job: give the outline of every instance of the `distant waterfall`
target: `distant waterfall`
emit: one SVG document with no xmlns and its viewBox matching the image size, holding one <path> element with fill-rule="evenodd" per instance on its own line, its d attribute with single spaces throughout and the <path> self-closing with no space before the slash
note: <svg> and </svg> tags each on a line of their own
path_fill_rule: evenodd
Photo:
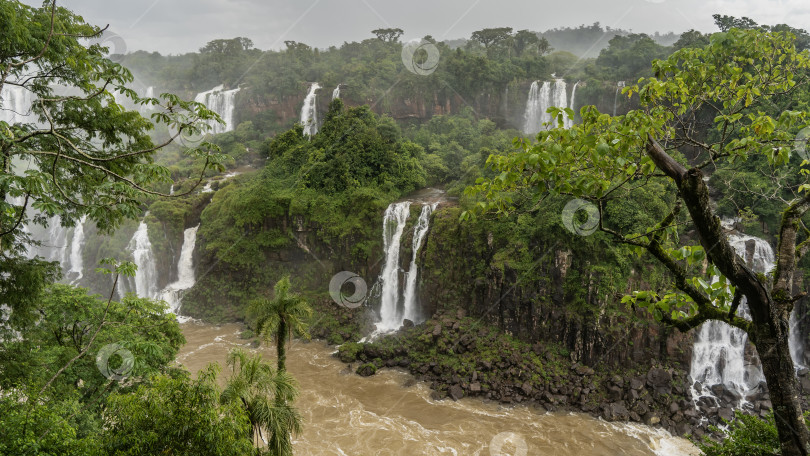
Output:
<svg viewBox="0 0 810 456">
<path fill-rule="evenodd" d="M 548 128 L 545 124 L 553 120 L 550 114 L 546 112 L 551 106 L 563 108 L 568 107 L 568 104 L 566 91 L 567 85 L 564 79 L 555 79 L 554 83 L 546 81 L 540 85 L 539 81 L 534 81 L 531 85 L 524 115 L 524 125 L 523 130 L 525 134 L 531 135 L 535 135 L 540 131 Z M 566 119 L 565 125 L 569 126 L 569 119 Z M 552 123 L 552 128 L 557 126 Z"/>
<path fill-rule="evenodd" d="M 722 322 L 711 320 L 701 326 L 693 347 L 690 375 L 694 381 L 699 381 L 703 386 L 703 394 L 710 394 L 708 388 L 713 385 L 722 384 L 744 397 L 746 392 L 765 379 L 757 366 L 745 366 L 745 351 L 748 338 L 746 332 Z M 766 241 L 752 236 L 731 234 L 728 242 L 755 272 L 766 274 L 774 267 L 774 254 L 770 246 Z M 750 319 L 750 313 L 744 297 L 737 311 L 738 316 Z M 748 255 L 749 244 L 753 244 L 752 254 Z"/>
<path fill-rule="evenodd" d="M 569 108 L 576 113 L 575 100 L 576 92 L 579 81 L 577 81 L 574 85 L 572 89 L 571 98 Z M 566 128 L 570 128 L 573 126 L 575 118 L 566 118 Z"/>
<path fill-rule="evenodd" d="M 206 105 L 208 109 L 217 113 L 225 123 L 225 126 L 213 120 L 207 122 L 212 128 L 208 133 L 217 134 L 234 130 L 234 120 L 233 116 L 235 108 L 235 97 L 240 88 L 225 91 L 223 85 L 220 85 L 211 90 L 197 94 L 194 100 L 195 101 Z"/>
<path fill-rule="evenodd" d="M 134 281 L 135 292 L 138 297 L 149 298 L 156 298 L 158 292 L 157 283 L 156 261 L 152 249 L 151 243 L 148 236 L 148 228 L 145 220 L 142 220 L 137 230 L 134 234 L 127 248 L 132 255 L 134 263 L 138 266 Z"/>
<path fill-rule="evenodd" d="M 622 88 L 626 86 L 624 81 L 619 81 L 617 84 L 617 88 L 615 93 L 614 100 L 613 114 L 614 118 L 617 114 L 618 98 L 618 96 Z"/>
<path fill-rule="evenodd" d="M 304 128 L 304 135 L 309 136 L 316 134 L 318 130 L 317 99 L 316 91 L 322 87 L 317 82 L 310 85 L 308 93 L 304 100 L 304 102 L 301 110 L 300 121 Z"/>
<path fill-rule="evenodd" d="M 340 85 L 338 85 L 333 91 L 332 96 L 332 100 L 334 100 L 340 98 Z"/>
<path fill-rule="evenodd" d="M 172 312 L 178 315 L 182 297 L 184 291 L 194 286 L 195 282 L 195 274 L 193 266 L 193 254 L 196 244 L 196 234 L 200 225 L 184 230 L 184 239 L 180 255 L 177 266 L 178 279 L 174 282 L 168 285 L 161 293 L 161 299 L 165 300 L 169 305 Z"/>
<path fill-rule="evenodd" d="M 0 92 L 0 121 L 8 123 L 9 125 L 17 123 L 32 123 L 36 121 L 35 117 L 31 111 L 35 98 L 32 92 L 24 88 L 5 84 Z"/>
<path fill-rule="evenodd" d="M 380 314 L 381 320 L 377 325 L 377 329 L 381 331 L 397 330 L 402 322 L 399 306 L 400 299 L 399 284 L 400 262 L 399 258 L 401 239 L 410 211 L 410 201 L 390 204 L 384 213 L 383 228 L 383 234 L 385 261 L 382 273 L 380 278 L 382 286 Z"/>
<path fill-rule="evenodd" d="M 155 106 L 151 104 L 144 104 L 139 106 L 139 112 L 142 114 L 147 114 L 151 112 L 155 109 Z M 143 97 L 146 98 L 155 98 L 154 91 L 154 86 L 148 86 Z"/>
<path fill-rule="evenodd" d="M 418 220 L 414 228 L 414 232 L 412 244 L 412 257 L 407 275 L 404 296 L 404 318 L 415 322 L 419 314 L 417 298 L 417 285 L 418 271 L 417 260 L 418 254 L 429 228 L 430 216 L 439 203 L 432 204 L 423 206 Z"/>
</svg>

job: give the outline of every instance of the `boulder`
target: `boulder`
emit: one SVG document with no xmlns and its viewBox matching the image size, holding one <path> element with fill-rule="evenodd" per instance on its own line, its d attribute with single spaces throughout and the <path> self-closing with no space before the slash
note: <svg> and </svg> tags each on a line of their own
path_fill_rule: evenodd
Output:
<svg viewBox="0 0 810 456">
<path fill-rule="evenodd" d="M 449 388 L 448 393 L 451 398 L 455 401 L 456 401 L 464 397 L 464 392 L 462 388 L 458 384 L 454 384 Z"/>
<path fill-rule="evenodd" d="M 406 328 L 410 328 L 414 327 L 414 323 L 413 321 L 408 319 L 404 319 L 403 322 L 402 326 Z"/>
<path fill-rule="evenodd" d="M 660 368 L 651 368 L 648 372 L 646 377 L 648 385 L 656 389 L 660 387 L 667 387 L 671 386 L 672 378 L 671 374 L 665 370 Z"/>
</svg>

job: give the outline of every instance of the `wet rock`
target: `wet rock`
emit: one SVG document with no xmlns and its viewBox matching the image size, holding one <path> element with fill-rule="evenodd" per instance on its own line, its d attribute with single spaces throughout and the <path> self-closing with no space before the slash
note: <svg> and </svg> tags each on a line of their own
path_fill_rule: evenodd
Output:
<svg viewBox="0 0 810 456">
<path fill-rule="evenodd" d="M 664 369 L 658 368 L 653 368 L 648 371 L 646 378 L 648 385 L 656 389 L 660 387 L 670 387 L 672 380 L 672 375 Z"/>
<path fill-rule="evenodd" d="M 456 401 L 464 397 L 464 392 L 462 388 L 458 384 L 454 384 L 456 385 L 451 386 L 448 391 L 449 396 L 455 401 Z"/>
<path fill-rule="evenodd" d="M 733 409 L 729 407 L 721 407 L 718 412 L 718 416 L 724 420 L 728 421 L 732 420 L 734 416 Z"/>
<path fill-rule="evenodd" d="M 521 389 L 524 394 L 528 396 L 529 395 L 530 395 L 533 389 L 532 385 L 528 382 L 524 382 L 521 386 Z"/>
<path fill-rule="evenodd" d="M 603 413 L 603 418 L 610 421 L 627 421 L 630 416 L 625 404 L 622 402 L 615 402 L 608 405 Z"/>
<path fill-rule="evenodd" d="M 410 328 L 414 327 L 414 323 L 413 321 L 408 319 L 404 319 L 403 322 L 402 326 L 405 328 Z"/>
<path fill-rule="evenodd" d="M 374 364 L 370 363 L 366 363 L 358 367 L 356 373 L 361 376 L 366 377 L 376 374 L 377 368 Z"/>
<path fill-rule="evenodd" d="M 416 385 L 417 382 L 415 378 L 411 377 L 409 377 L 403 384 L 402 386 L 407 388 Z"/>
</svg>

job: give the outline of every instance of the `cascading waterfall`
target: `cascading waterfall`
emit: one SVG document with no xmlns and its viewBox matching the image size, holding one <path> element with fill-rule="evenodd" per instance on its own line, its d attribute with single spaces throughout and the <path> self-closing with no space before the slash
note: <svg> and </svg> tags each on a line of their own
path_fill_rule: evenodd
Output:
<svg viewBox="0 0 810 456">
<path fill-rule="evenodd" d="M 218 134 L 234 130 L 234 121 L 233 116 L 235 108 L 235 99 L 236 93 L 240 90 L 239 88 L 228 90 L 224 90 L 224 85 L 219 85 L 213 89 L 196 95 L 194 101 L 204 104 L 212 111 L 216 112 L 222 119 L 226 123 L 223 125 L 213 120 L 206 121 L 212 127 L 208 132 L 212 134 Z"/>
<path fill-rule="evenodd" d="M 385 261 L 380 279 L 382 287 L 381 296 L 380 321 L 377 325 L 377 331 L 390 331 L 398 329 L 402 322 L 399 306 L 400 299 L 399 286 L 399 264 L 400 242 L 410 211 L 410 202 L 391 203 L 385 211 L 383 223 L 383 234 Z"/>
<path fill-rule="evenodd" d="M 575 99 L 577 87 L 579 83 L 579 81 L 577 81 L 574 85 L 572 89 L 571 98 L 570 102 L 569 107 L 572 111 L 576 112 L 575 103 Z M 570 128 L 573 126 L 574 122 L 574 118 L 567 118 L 566 121 L 566 128 Z"/>
<path fill-rule="evenodd" d="M 340 85 L 338 85 L 333 91 L 332 96 L 332 100 L 334 100 L 338 98 L 340 98 Z"/>
<path fill-rule="evenodd" d="M 171 311 L 178 315 L 182 297 L 184 291 L 194 286 L 196 280 L 193 265 L 193 254 L 196 244 L 196 236 L 199 225 L 189 228 L 184 231 L 184 239 L 179 259 L 177 265 L 178 279 L 174 282 L 168 285 L 161 293 L 161 298 L 169 304 Z"/>
<path fill-rule="evenodd" d="M 318 132 L 317 98 L 316 91 L 322 87 L 316 82 L 311 84 L 307 96 L 306 96 L 301 110 L 300 121 L 304 128 L 303 134 L 310 137 Z"/>
<path fill-rule="evenodd" d="M 76 284 L 83 278 L 83 263 L 82 250 L 84 246 L 85 240 L 84 225 L 86 220 L 86 216 L 83 216 L 74 228 L 70 246 L 70 250 L 68 276 L 70 277 L 70 284 Z"/>
<path fill-rule="evenodd" d="M 552 83 L 546 80 L 541 86 L 539 81 L 534 81 L 531 85 L 524 115 L 524 125 L 523 130 L 525 134 L 534 135 L 543 129 L 548 128 L 544 124 L 552 121 L 551 115 L 546 112 L 551 106 L 563 108 L 568 107 L 567 95 L 566 92 L 567 85 L 564 79 L 558 78 Z M 565 125 L 569 126 L 570 119 L 566 118 Z"/>
<path fill-rule="evenodd" d="M 0 120 L 9 124 L 35 122 L 35 117 L 31 112 L 35 97 L 32 92 L 22 87 L 14 86 L 10 86 L 5 84 L 0 92 Z"/>
<path fill-rule="evenodd" d="M 753 365 L 746 365 L 745 354 L 747 335 L 744 331 L 722 322 L 712 320 L 706 322 L 701 326 L 693 347 L 690 375 L 693 381 L 698 381 L 704 386 L 698 395 L 711 395 L 710 386 L 721 384 L 744 398 L 746 393 L 765 379 L 759 368 Z M 774 254 L 769 244 L 764 240 L 752 236 L 732 234 L 728 238 L 731 246 L 755 272 L 766 274 L 774 267 Z M 737 314 L 750 320 L 750 313 L 744 297 L 740 303 Z M 749 246 L 753 242 L 753 247 L 749 256 Z"/>
<path fill-rule="evenodd" d="M 420 216 L 414 228 L 414 232 L 412 244 L 412 257 L 406 279 L 406 285 L 404 295 L 404 318 L 416 323 L 416 320 L 419 315 L 417 297 L 417 281 L 418 275 L 417 256 L 429 228 L 430 216 L 439 203 L 434 203 L 429 205 L 424 205 L 421 210 Z"/>
<path fill-rule="evenodd" d="M 797 369 L 806 368 L 807 366 L 804 361 L 805 348 L 803 343 L 802 336 L 797 315 L 797 309 L 795 305 L 790 317 L 789 324 L 790 329 L 789 336 L 789 347 L 794 366 Z"/>
<path fill-rule="evenodd" d="M 148 228 L 144 217 L 133 236 L 127 248 L 132 255 L 134 263 L 138 266 L 134 281 L 135 294 L 139 297 L 150 298 L 156 298 L 158 293 L 157 282 L 156 262 L 148 235 Z"/>
</svg>

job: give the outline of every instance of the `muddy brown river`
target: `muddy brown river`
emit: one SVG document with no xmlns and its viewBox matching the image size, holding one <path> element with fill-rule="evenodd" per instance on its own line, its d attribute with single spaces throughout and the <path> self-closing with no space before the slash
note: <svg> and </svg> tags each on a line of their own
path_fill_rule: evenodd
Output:
<svg viewBox="0 0 810 456">
<path fill-rule="evenodd" d="M 524 406 L 506 407 L 472 398 L 454 402 L 450 400 L 431 400 L 429 386 L 418 382 L 408 387 L 410 374 L 385 368 L 367 379 L 346 371 L 346 365 L 332 356 L 334 349 L 322 342 L 309 342 L 294 342 L 288 354 L 287 367 L 299 383 L 301 394 L 296 404 L 304 419 L 304 432 L 294 438 L 295 455 L 344 455 L 348 456 L 385 455 L 471 455 L 479 456 L 564 455 L 588 456 L 593 455 L 698 455 L 699 451 L 686 440 L 673 437 L 665 431 L 636 424 L 608 423 L 585 415 L 569 413 L 541 413 Z M 223 365 L 227 353 L 232 347 L 248 345 L 238 337 L 242 329 L 239 325 L 216 326 L 187 321 L 181 325 L 187 341 L 177 357 L 180 362 L 194 373 L 212 361 Z M 275 364 L 274 347 L 258 348 L 269 362 Z"/>
</svg>

